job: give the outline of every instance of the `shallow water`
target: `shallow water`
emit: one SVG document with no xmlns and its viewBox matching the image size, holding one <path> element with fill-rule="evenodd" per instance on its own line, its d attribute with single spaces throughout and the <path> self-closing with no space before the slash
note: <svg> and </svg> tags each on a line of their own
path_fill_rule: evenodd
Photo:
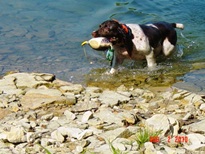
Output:
<svg viewBox="0 0 205 154">
<path fill-rule="evenodd" d="M 108 79 L 103 73 L 109 68 L 109 62 L 105 61 L 105 56 L 103 52 L 98 52 L 86 47 L 87 57 L 84 55 L 82 47 L 80 46 L 81 42 L 90 38 L 90 33 L 97 28 L 98 24 L 107 19 L 114 18 L 124 23 L 144 23 L 152 21 L 158 21 L 181 22 L 186 26 L 183 31 L 178 30 L 179 56 L 183 51 L 183 55 L 168 61 L 160 63 L 161 69 L 157 75 L 164 74 L 164 71 L 169 72 L 169 75 L 175 78 L 170 83 L 177 81 L 175 77 L 180 77 L 184 74 L 188 73 L 193 70 L 192 64 L 196 63 L 200 65 L 200 68 L 205 68 L 203 61 L 205 60 L 205 48 L 203 44 L 205 37 L 205 24 L 204 26 L 205 16 L 204 11 L 205 5 L 205 1 L 191 0 L 175 0 L 171 1 L 165 0 L 149 0 L 139 1 L 141 0 L 113 1 L 108 0 L 96 1 L 92 0 L 86 1 L 60 0 L 56 1 L 52 0 L 20 0 L 16 1 L 10 0 L 2 0 L 0 7 L 0 75 L 10 71 L 45 72 L 56 74 L 57 78 L 73 82 L 88 83 L 101 81 L 106 83 Z M 125 63 L 121 69 L 120 75 L 111 78 L 114 80 L 129 78 L 128 80 L 136 82 L 133 78 L 138 78 L 138 72 L 142 73 L 146 76 L 150 76 L 150 72 L 145 69 L 140 65 Z M 128 74 L 135 77 L 128 78 Z M 157 74 L 151 72 L 153 77 Z"/>
</svg>

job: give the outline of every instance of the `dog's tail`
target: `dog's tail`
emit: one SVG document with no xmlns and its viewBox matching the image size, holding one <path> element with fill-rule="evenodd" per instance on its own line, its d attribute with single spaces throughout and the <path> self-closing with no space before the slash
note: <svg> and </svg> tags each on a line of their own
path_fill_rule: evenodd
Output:
<svg viewBox="0 0 205 154">
<path fill-rule="evenodd" d="M 172 25 L 171 23 L 172 27 L 182 29 L 183 30 L 184 29 L 184 25 L 180 23 L 172 23 Z"/>
</svg>

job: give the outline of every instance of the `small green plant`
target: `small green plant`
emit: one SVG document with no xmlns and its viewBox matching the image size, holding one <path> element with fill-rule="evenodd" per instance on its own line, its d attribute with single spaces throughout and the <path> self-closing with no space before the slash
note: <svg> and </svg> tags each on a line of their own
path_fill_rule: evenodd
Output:
<svg viewBox="0 0 205 154">
<path fill-rule="evenodd" d="M 114 147 L 112 143 L 109 141 L 108 140 L 110 148 L 110 149 L 113 154 L 128 154 L 125 152 L 120 151 L 120 149 Z"/>
<path fill-rule="evenodd" d="M 151 129 L 147 127 L 145 128 L 140 128 L 139 132 L 136 133 L 136 140 L 139 146 L 139 148 L 143 146 L 145 142 L 151 142 L 155 143 L 159 142 L 159 136 L 162 132 L 162 130 L 158 130 L 158 131 Z"/>
<path fill-rule="evenodd" d="M 40 144 L 38 144 L 40 147 L 44 149 L 46 154 L 51 154 L 51 152 Z"/>
</svg>

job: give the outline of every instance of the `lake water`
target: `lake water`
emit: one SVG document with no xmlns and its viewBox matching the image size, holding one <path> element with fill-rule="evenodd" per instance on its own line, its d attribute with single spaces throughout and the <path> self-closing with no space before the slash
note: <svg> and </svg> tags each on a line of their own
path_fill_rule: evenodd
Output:
<svg viewBox="0 0 205 154">
<path fill-rule="evenodd" d="M 205 49 L 204 45 L 205 37 L 205 15 L 204 11 L 205 5 L 205 1 L 193 0 L 125 0 L 114 1 L 106 0 L 97 1 L 95 0 L 77 0 L 34 0 L 1 0 L 0 5 L 0 73 L 1 75 L 9 71 L 44 72 L 55 74 L 59 78 L 68 81 L 85 83 L 85 76 L 89 77 L 93 76 L 93 71 L 101 77 L 102 68 L 106 70 L 109 68 L 109 63 L 105 60 L 105 56 L 103 52 L 98 52 L 86 47 L 87 57 L 85 55 L 81 46 L 81 42 L 91 38 L 91 32 L 98 27 L 98 24 L 105 20 L 112 18 L 116 19 L 123 23 L 144 23 L 154 21 L 158 21 L 179 22 L 185 24 L 185 29 L 182 31 L 178 30 L 178 41 L 179 47 L 177 59 L 168 61 L 167 64 L 163 62 L 161 65 L 171 68 L 177 65 L 178 67 L 175 71 L 183 71 L 177 76 L 183 79 L 182 74 L 190 73 L 195 68 L 191 65 L 196 63 L 200 68 L 205 68 Z M 122 70 L 126 71 L 136 72 L 139 68 L 135 66 L 131 69 L 129 64 L 125 64 Z M 123 72 L 120 77 L 123 78 Z"/>
</svg>

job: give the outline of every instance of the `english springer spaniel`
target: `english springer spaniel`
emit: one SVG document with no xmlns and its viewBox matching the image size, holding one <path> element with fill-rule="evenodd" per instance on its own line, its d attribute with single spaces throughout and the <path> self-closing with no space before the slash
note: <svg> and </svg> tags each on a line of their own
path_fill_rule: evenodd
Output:
<svg viewBox="0 0 205 154">
<path fill-rule="evenodd" d="M 183 29 L 184 25 L 180 23 L 157 22 L 149 24 L 123 24 L 115 20 L 107 20 L 101 24 L 97 30 L 92 32 L 92 37 L 105 37 L 111 42 L 114 54 L 113 58 L 111 62 L 111 68 L 110 72 L 111 74 L 115 72 L 118 64 L 122 63 L 124 59 L 141 60 L 146 59 L 148 68 L 155 67 L 157 65 L 156 61 L 156 57 L 161 54 L 168 56 L 172 54 L 175 51 L 177 39 L 177 35 L 175 29 L 176 28 Z"/>
</svg>

